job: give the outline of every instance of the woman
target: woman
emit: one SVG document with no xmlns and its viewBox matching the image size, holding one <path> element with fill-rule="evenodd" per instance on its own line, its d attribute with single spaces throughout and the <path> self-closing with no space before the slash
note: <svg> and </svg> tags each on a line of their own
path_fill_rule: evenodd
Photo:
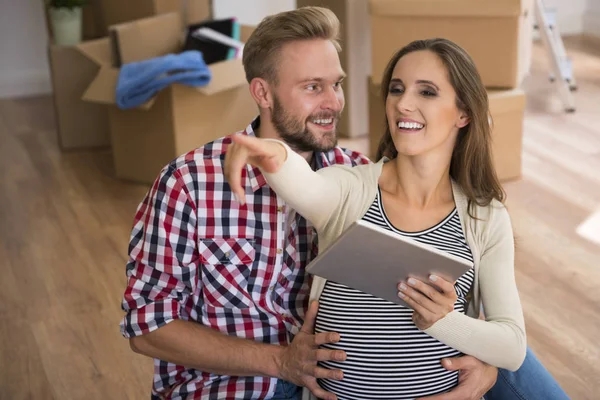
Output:
<svg viewBox="0 0 600 400">
<path fill-rule="evenodd" d="M 504 194 L 493 167 L 487 94 L 472 60 L 464 50 L 448 40 L 434 39 L 413 42 L 394 55 L 385 71 L 382 88 L 386 111 L 387 128 L 379 147 L 380 162 L 352 168 L 337 166 L 313 172 L 304 159 L 282 142 L 242 136 L 234 137 L 236 149 L 227 153 L 261 168 L 270 186 L 317 229 L 321 251 L 327 248 L 354 220 L 363 219 L 471 261 L 474 267 L 453 283 L 431 275 L 428 282 L 409 280 L 398 284 L 398 294 L 413 310 L 315 276 L 310 299 L 318 299 L 320 304 L 315 330 L 340 332 L 342 340 L 330 347 L 346 351 L 347 361 L 322 363 L 324 367 L 343 370 L 344 377 L 341 381 L 321 380 L 320 385 L 340 398 L 369 398 L 410 399 L 448 391 L 457 383 L 457 373 L 441 368 L 440 359 L 466 353 L 497 367 L 517 370 L 525 358 L 526 342 L 523 316 L 514 276 L 514 242 L 509 216 L 503 204 Z M 485 308 L 486 320 L 479 319 L 481 302 Z"/>
</svg>

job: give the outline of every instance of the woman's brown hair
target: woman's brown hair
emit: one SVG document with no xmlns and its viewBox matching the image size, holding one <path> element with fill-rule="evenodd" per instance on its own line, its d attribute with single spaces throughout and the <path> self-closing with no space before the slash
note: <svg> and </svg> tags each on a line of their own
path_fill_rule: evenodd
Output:
<svg viewBox="0 0 600 400">
<path fill-rule="evenodd" d="M 488 96 L 472 58 L 460 46 L 446 39 L 437 38 L 414 41 L 398 51 L 389 62 L 384 73 L 381 87 L 384 104 L 387 100 L 392 74 L 397 63 L 403 56 L 416 51 L 430 51 L 437 55 L 446 67 L 449 80 L 456 93 L 456 106 L 466 113 L 470 120 L 469 124 L 460 129 L 451 159 L 450 172 L 452 179 L 458 183 L 468 198 L 470 215 L 472 215 L 472 205 L 488 206 L 494 198 L 503 203 L 506 196 L 496 174 L 493 162 L 491 148 L 491 118 L 489 112 Z M 384 156 L 393 159 L 397 154 L 386 118 L 386 129 L 378 147 L 377 156 L 378 160 Z"/>
</svg>

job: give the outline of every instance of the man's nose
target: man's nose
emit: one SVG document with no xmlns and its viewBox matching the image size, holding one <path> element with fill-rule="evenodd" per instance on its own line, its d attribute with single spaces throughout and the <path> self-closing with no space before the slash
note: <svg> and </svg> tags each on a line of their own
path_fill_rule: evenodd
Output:
<svg viewBox="0 0 600 400">
<path fill-rule="evenodd" d="M 333 87 L 329 87 L 324 94 L 324 101 L 322 105 L 322 108 L 330 110 L 337 112 L 341 111 L 343 107 L 343 92 L 340 92 L 338 88 L 337 90 Z"/>
</svg>

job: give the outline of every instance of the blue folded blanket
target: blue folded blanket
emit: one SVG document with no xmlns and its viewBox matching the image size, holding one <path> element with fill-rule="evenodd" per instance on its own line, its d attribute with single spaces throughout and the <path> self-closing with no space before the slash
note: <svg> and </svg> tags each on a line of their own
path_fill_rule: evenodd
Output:
<svg viewBox="0 0 600 400">
<path fill-rule="evenodd" d="M 179 54 L 171 54 L 142 61 L 125 64 L 121 67 L 116 88 L 116 104 L 121 109 L 128 109 L 137 107 L 148 101 L 159 91 L 173 83 L 178 83 L 194 87 L 205 86 L 211 81 L 211 72 L 203 60 L 202 53 L 198 51 L 185 51 Z"/>
</svg>

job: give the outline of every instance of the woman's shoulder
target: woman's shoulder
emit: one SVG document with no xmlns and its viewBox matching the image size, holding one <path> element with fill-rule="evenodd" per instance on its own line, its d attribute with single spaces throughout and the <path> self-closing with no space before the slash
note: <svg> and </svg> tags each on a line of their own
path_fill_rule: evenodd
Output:
<svg viewBox="0 0 600 400">
<path fill-rule="evenodd" d="M 481 198 L 473 199 L 469 199 L 459 183 L 453 180 L 452 181 L 452 187 L 457 207 L 462 214 L 467 215 L 477 220 L 485 221 L 498 216 L 507 215 L 507 210 L 505 204 L 496 198 L 492 198 L 491 201 L 486 201 Z"/>
<path fill-rule="evenodd" d="M 497 199 L 493 199 L 486 204 L 481 203 L 471 202 L 470 212 L 465 212 L 465 216 L 470 221 L 472 232 L 485 243 L 492 245 L 506 237 L 512 237 L 513 233 L 511 219 L 507 208 L 505 204 Z"/>
<path fill-rule="evenodd" d="M 490 224 L 495 224 L 499 222 L 503 221 L 509 218 L 508 210 L 505 204 L 499 200 L 494 198 L 486 204 L 481 201 L 477 202 L 473 202 L 474 213 L 477 218 L 481 220 L 486 221 Z"/>
</svg>

